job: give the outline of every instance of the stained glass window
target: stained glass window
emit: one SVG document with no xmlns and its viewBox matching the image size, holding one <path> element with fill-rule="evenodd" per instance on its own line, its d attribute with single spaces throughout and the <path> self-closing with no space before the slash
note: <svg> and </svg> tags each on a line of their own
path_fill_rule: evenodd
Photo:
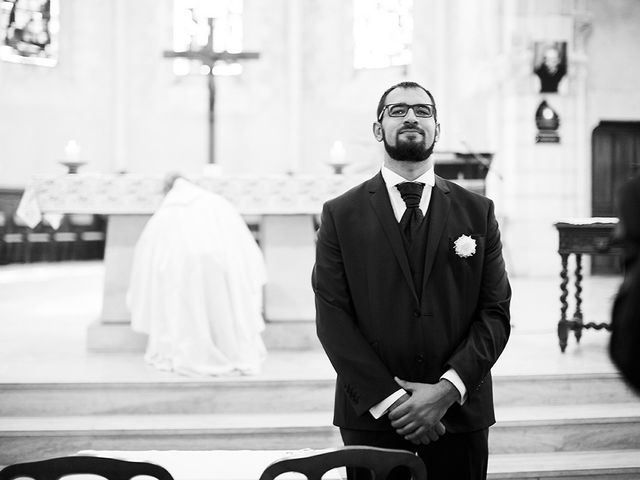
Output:
<svg viewBox="0 0 640 480">
<path fill-rule="evenodd" d="M 412 14 L 413 0 L 354 0 L 354 67 L 359 69 L 370 68 L 380 68 L 410 64 L 412 59 L 411 46 L 413 31 L 413 18 Z"/>
<path fill-rule="evenodd" d="M 226 51 L 234 54 L 242 51 L 243 30 L 242 25 L 243 0 L 174 0 L 174 24 L 173 47 L 174 51 L 199 50 L 207 47 L 210 33 L 209 19 L 213 19 L 213 51 L 219 52 Z M 177 57 L 174 61 L 174 73 L 178 75 L 184 75 L 196 73 L 208 73 L 209 67 L 197 61 Z M 226 63 L 220 62 L 214 66 L 214 75 L 229 75 L 241 73 L 242 69 L 240 63 Z"/>
<path fill-rule="evenodd" d="M 58 7 L 58 0 L 0 0 L 0 58 L 8 61 L 48 66 L 55 66 L 57 62 Z"/>
</svg>

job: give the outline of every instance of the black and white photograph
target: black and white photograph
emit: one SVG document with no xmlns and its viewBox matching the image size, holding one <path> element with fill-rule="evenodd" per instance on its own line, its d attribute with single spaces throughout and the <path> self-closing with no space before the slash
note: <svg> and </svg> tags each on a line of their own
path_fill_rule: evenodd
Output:
<svg viewBox="0 0 640 480">
<path fill-rule="evenodd" d="M 0 480 L 128 479 L 193 480 L 640 480 L 640 1 L 631 0 L 0 0 Z"/>
<path fill-rule="evenodd" d="M 567 56 L 566 52 L 567 42 L 536 42 L 535 47 L 534 72 L 540 81 L 540 93 L 557 93 L 559 84 L 567 72 Z"/>
</svg>

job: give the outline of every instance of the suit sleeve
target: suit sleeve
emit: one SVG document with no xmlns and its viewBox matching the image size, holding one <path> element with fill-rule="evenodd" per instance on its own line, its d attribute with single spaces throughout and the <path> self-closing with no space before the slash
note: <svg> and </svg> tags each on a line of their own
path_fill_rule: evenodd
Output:
<svg viewBox="0 0 640 480">
<path fill-rule="evenodd" d="M 316 249 L 316 261 L 312 275 L 312 285 L 315 293 L 317 334 L 324 349 L 338 376 L 338 388 L 342 388 L 358 415 L 365 414 L 369 409 L 395 392 L 399 387 L 386 367 L 379 358 L 358 327 L 358 320 L 355 313 L 342 249 L 331 210 L 325 203 L 318 233 Z"/>
<path fill-rule="evenodd" d="M 449 360 L 448 366 L 456 371 L 466 386 L 469 397 L 479 388 L 505 347 L 510 333 L 510 308 L 511 291 L 502 254 L 502 246 L 497 221 L 494 214 L 493 202 L 490 202 L 487 217 L 487 232 L 479 297 L 468 334 Z"/>
</svg>

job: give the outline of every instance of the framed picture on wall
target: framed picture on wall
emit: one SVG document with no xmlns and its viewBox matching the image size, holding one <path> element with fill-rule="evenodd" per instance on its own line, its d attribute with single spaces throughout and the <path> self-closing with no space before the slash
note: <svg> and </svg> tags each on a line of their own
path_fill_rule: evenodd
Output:
<svg viewBox="0 0 640 480">
<path fill-rule="evenodd" d="M 59 24 L 58 19 L 58 0 L 0 0 L 0 59 L 13 62 L 46 66 L 53 66 L 57 65 Z"/>
<path fill-rule="evenodd" d="M 537 75 L 540 80 L 540 93 L 558 93 L 558 85 L 567 72 L 567 42 L 563 41 L 546 41 L 544 42 L 536 42 L 534 45 L 534 59 L 533 72 Z"/>
</svg>

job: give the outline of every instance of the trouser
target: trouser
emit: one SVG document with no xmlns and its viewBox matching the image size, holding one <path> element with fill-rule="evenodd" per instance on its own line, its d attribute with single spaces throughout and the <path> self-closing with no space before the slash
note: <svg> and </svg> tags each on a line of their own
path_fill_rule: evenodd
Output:
<svg viewBox="0 0 640 480">
<path fill-rule="evenodd" d="M 488 428 L 468 433 L 446 433 L 435 442 L 425 445 L 416 445 L 406 440 L 394 431 L 369 431 L 346 429 L 341 428 L 340 432 L 345 445 L 364 445 L 377 447 L 408 450 L 417 453 L 424 462 L 426 467 L 428 480 L 486 480 L 488 457 Z M 348 480 L 371 480 L 368 470 L 347 468 Z M 408 469 L 403 471 L 394 470 L 389 480 L 404 480 L 408 478 Z"/>
</svg>

